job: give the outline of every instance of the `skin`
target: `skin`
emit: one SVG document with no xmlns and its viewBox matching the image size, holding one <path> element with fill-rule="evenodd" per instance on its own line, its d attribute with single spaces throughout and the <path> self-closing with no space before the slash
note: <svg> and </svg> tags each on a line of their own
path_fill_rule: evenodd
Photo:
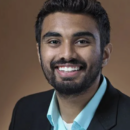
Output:
<svg viewBox="0 0 130 130">
<path fill-rule="evenodd" d="M 54 73 L 56 76 L 56 80 L 59 82 L 74 82 L 78 83 L 85 75 L 90 67 L 101 54 L 100 41 L 100 36 L 99 31 L 98 31 L 96 22 L 89 16 L 79 14 L 63 13 L 58 12 L 49 15 L 45 18 L 42 26 L 41 41 L 41 58 L 42 60 L 45 64 L 47 68 L 51 71 L 50 64 L 51 61 L 56 61 L 62 58 L 63 58 L 68 61 L 72 59 L 73 58 L 85 61 L 87 64 L 87 69 L 78 73 L 78 74 L 73 76 L 73 81 L 64 81 L 62 80 L 64 76 L 59 74 L 55 69 Z M 68 123 L 72 123 L 74 119 L 80 112 L 93 96 L 97 90 L 100 84 L 100 79 L 101 71 L 90 88 L 86 91 L 80 95 L 75 96 L 73 95 L 62 95 L 56 91 L 56 95 L 58 100 L 60 112 L 63 119 L 64 120 Z M 104 49 L 102 64 L 102 68 L 107 65 L 112 49 L 110 42 Z M 88 32 L 93 35 L 74 36 L 76 35 L 73 35 L 80 32 Z M 48 32 L 54 32 L 60 34 L 59 36 L 47 36 Z M 39 58 L 40 60 L 39 51 L 38 53 Z M 38 45 L 37 48 L 38 50 Z"/>
</svg>

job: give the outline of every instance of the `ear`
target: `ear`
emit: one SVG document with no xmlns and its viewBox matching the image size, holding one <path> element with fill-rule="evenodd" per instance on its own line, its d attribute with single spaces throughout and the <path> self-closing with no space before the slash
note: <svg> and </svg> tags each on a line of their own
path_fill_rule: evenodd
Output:
<svg viewBox="0 0 130 130">
<path fill-rule="evenodd" d="M 110 58 L 110 57 L 112 50 L 112 44 L 110 43 L 106 45 L 103 52 L 103 58 L 102 67 L 106 66 L 107 65 Z"/>
<path fill-rule="evenodd" d="M 39 47 L 38 43 L 36 43 L 37 53 L 39 62 L 41 65 L 41 60 L 40 56 Z"/>
</svg>

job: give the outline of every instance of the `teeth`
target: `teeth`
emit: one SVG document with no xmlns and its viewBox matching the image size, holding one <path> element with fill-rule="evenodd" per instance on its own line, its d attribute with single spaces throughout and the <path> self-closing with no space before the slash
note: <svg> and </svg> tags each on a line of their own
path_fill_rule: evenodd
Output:
<svg viewBox="0 0 130 130">
<path fill-rule="evenodd" d="M 81 68 L 79 67 L 59 67 L 60 72 L 61 71 L 63 71 L 67 72 L 68 70 L 68 72 L 75 71 L 79 70 Z"/>
</svg>

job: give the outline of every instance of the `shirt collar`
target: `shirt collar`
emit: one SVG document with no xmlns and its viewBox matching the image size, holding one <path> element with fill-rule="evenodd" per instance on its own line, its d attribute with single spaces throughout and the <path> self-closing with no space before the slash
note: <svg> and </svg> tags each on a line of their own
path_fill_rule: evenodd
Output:
<svg viewBox="0 0 130 130">
<path fill-rule="evenodd" d="M 58 123 L 57 122 L 57 121 L 59 117 L 60 113 L 59 114 L 58 104 L 57 106 L 58 102 L 57 104 L 56 92 L 54 91 L 50 105 L 48 110 L 47 117 L 52 126 L 53 126 Z"/>
</svg>

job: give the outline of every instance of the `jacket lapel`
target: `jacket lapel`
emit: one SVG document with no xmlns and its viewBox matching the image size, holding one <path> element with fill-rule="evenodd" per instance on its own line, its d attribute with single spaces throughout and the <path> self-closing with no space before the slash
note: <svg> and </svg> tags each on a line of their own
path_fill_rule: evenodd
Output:
<svg viewBox="0 0 130 130">
<path fill-rule="evenodd" d="M 102 99 L 98 108 L 95 114 L 95 115 L 92 120 L 89 126 L 88 130 L 98 130 L 96 129 L 100 130 L 98 129 L 103 130 L 110 130 L 110 128 L 114 127 L 115 124 L 116 126 L 116 119 L 118 106 L 119 96 L 118 91 L 114 88 L 112 86 L 108 80 L 107 83 L 108 84 L 106 92 Z"/>
</svg>

